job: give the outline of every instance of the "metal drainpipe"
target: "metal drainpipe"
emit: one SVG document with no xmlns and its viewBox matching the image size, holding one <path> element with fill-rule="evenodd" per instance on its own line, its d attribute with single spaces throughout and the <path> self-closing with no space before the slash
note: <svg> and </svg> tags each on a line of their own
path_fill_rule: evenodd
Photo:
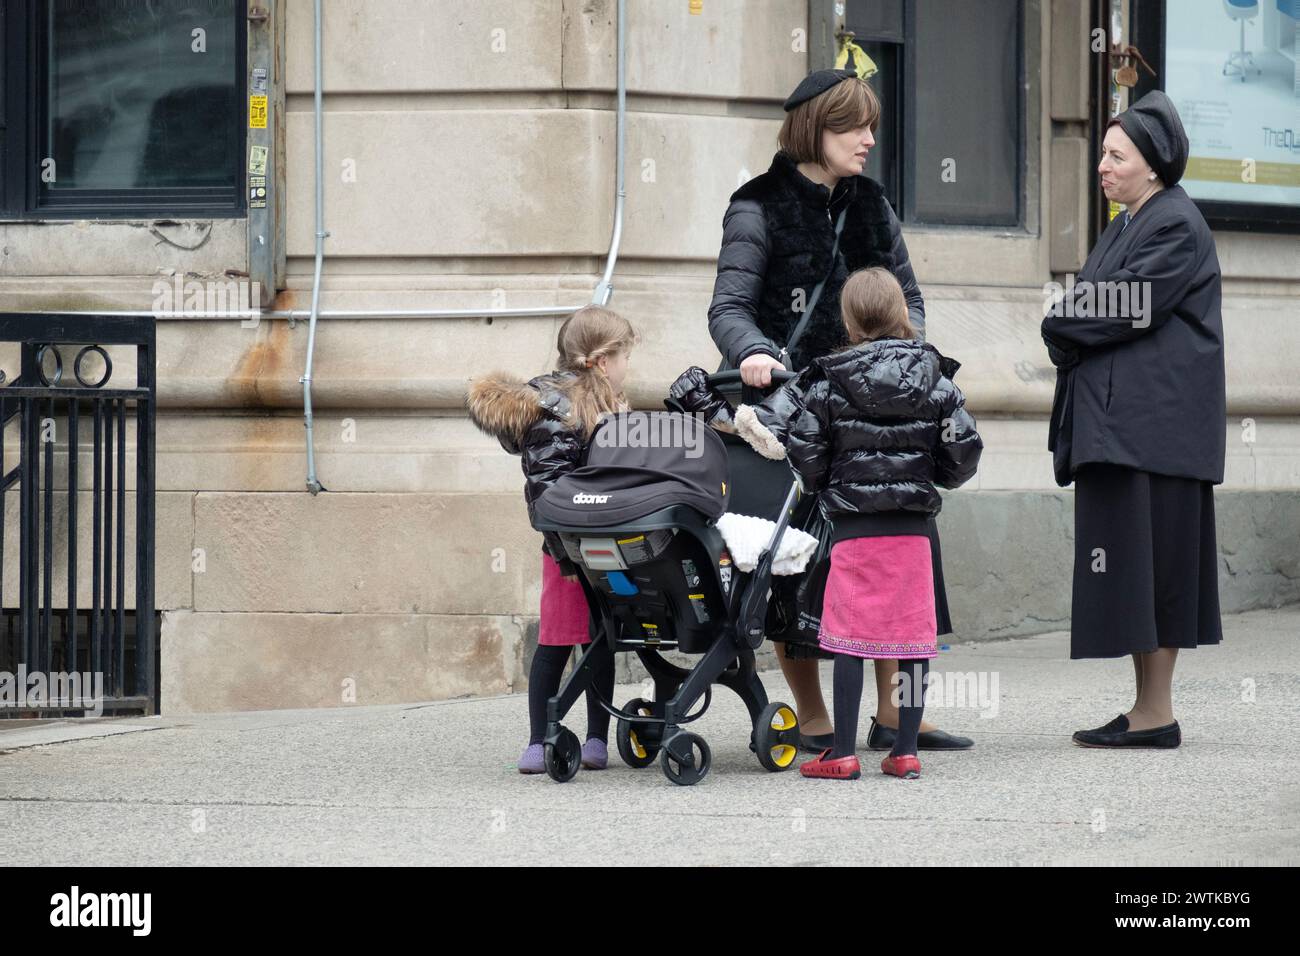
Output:
<svg viewBox="0 0 1300 956">
<path fill-rule="evenodd" d="M 325 238 L 329 235 L 324 229 L 323 187 L 322 86 L 322 0 L 314 0 L 314 106 L 315 140 L 315 257 L 305 372 L 299 381 L 303 385 L 307 464 L 306 487 L 313 496 L 324 490 L 316 474 L 314 451 L 313 418 L 311 387 L 316 329 L 319 316 L 319 301 Z"/>
<path fill-rule="evenodd" d="M 603 306 L 608 304 L 613 291 L 611 282 L 621 243 L 625 198 L 625 131 L 626 107 L 626 0 L 618 0 L 617 9 L 617 99 L 616 122 L 616 193 L 614 226 L 604 272 L 593 293 L 592 303 Z"/>
</svg>

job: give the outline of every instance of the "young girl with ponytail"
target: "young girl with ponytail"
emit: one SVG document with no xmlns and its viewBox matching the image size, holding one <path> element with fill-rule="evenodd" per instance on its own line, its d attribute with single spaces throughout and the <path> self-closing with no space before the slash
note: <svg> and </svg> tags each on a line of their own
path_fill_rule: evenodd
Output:
<svg viewBox="0 0 1300 956">
<path fill-rule="evenodd" d="M 526 382 L 506 373 L 494 372 L 470 383 L 467 402 L 470 418 L 479 429 L 497 438 L 506 451 L 521 456 L 530 522 L 536 500 L 554 481 L 581 464 L 595 428 L 604 414 L 627 410 L 623 389 L 631 350 L 638 337 L 628 321 L 611 310 L 593 305 L 580 309 L 563 322 L 557 335 L 558 369 Z M 556 536 L 546 535 L 543 546 L 539 641 L 531 664 L 528 689 L 530 738 L 517 767 L 521 773 L 543 773 L 543 742 L 546 726 L 546 702 L 557 693 L 572 647 L 589 642 L 589 610 L 575 569 Z M 614 680 L 612 657 L 599 662 L 587 697 L 588 731 L 580 756 L 585 769 L 606 768 L 609 719 L 596 697 L 611 698 Z"/>
</svg>

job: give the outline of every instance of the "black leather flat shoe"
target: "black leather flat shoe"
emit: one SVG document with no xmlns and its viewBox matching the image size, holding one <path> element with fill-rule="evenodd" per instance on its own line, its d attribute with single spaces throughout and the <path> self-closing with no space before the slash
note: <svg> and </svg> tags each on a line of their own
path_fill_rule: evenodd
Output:
<svg viewBox="0 0 1300 956">
<path fill-rule="evenodd" d="M 870 730 L 868 736 L 867 742 L 869 750 L 878 751 L 891 750 L 896 740 L 896 730 L 880 725 L 874 716 L 872 717 Z"/>
<path fill-rule="evenodd" d="M 941 730 L 918 733 L 917 744 L 919 750 L 964 750 L 973 748 L 975 742 L 969 738 L 950 734 Z M 877 751 L 892 750 L 896 739 L 897 731 L 879 724 L 875 718 L 871 717 L 872 724 L 868 737 L 868 748 Z"/>
<path fill-rule="evenodd" d="M 1099 728 L 1074 732 L 1072 740 L 1080 746 L 1098 748 L 1138 747 L 1145 748 L 1177 748 L 1181 743 L 1181 731 L 1177 721 L 1161 727 L 1137 731 L 1129 731 L 1129 722 L 1126 716 L 1122 714 L 1109 723 Z"/>
<path fill-rule="evenodd" d="M 804 752 L 820 754 L 834 746 L 834 734 L 830 733 L 819 735 L 806 735 L 800 732 L 799 741 L 799 749 Z"/>
<path fill-rule="evenodd" d="M 972 738 L 950 734 L 941 730 L 918 733 L 918 750 L 964 750 L 973 748 L 974 742 Z"/>
</svg>

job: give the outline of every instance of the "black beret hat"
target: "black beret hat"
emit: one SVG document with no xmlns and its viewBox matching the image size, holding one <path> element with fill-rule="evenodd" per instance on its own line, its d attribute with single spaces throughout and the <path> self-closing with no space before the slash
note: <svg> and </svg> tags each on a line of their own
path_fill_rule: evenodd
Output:
<svg viewBox="0 0 1300 956">
<path fill-rule="evenodd" d="M 1129 108 L 1110 121 L 1108 126 L 1118 124 L 1131 140 L 1166 187 L 1174 186 L 1184 174 L 1189 156 L 1189 141 L 1178 113 L 1172 101 L 1163 91 L 1153 89 Z"/>
<path fill-rule="evenodd" d="M 784 103 L 784 111 L 789 112 L 802 103 L 819 95 L 845 80 L 857 77 L 856 71 L 852 69 L 823 69 L 811 73 L 802 80 Z"/>
</svg>

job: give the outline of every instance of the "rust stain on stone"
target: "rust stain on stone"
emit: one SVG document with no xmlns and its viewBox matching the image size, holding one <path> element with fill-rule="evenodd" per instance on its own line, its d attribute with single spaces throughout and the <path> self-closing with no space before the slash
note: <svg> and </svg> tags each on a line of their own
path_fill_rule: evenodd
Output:
<svg viewBox="0 0 1300 956">
<path fill-rule="evenodd" d="M 502 680 L 502 635 L 497 627 L 485 624 L 470 627 L 471 642 L 463 659 L 464 673 L 478 675 L 478 680 Z"/>
<path fill-rule="evenodd" d="M 290 332 L 285 321 L 268 321 L 259 324 L 255 332 L 256 339 L 242 355 L 234 371 L 228 379 L 239 401 L 250 407 L 261 407 L 267 405 L 261 390 L 262 380 L 271 378 L 278 374 L 285 364 L 290 343 Z"/>
<path fill-rule="evenodd" d="M 298 291 L 291 289 L 285 289 L 279 291 L 274 298 L 271 307 L 273 311 L 291 311 L 300 307 L 298 303 Z"/>
</svg>

